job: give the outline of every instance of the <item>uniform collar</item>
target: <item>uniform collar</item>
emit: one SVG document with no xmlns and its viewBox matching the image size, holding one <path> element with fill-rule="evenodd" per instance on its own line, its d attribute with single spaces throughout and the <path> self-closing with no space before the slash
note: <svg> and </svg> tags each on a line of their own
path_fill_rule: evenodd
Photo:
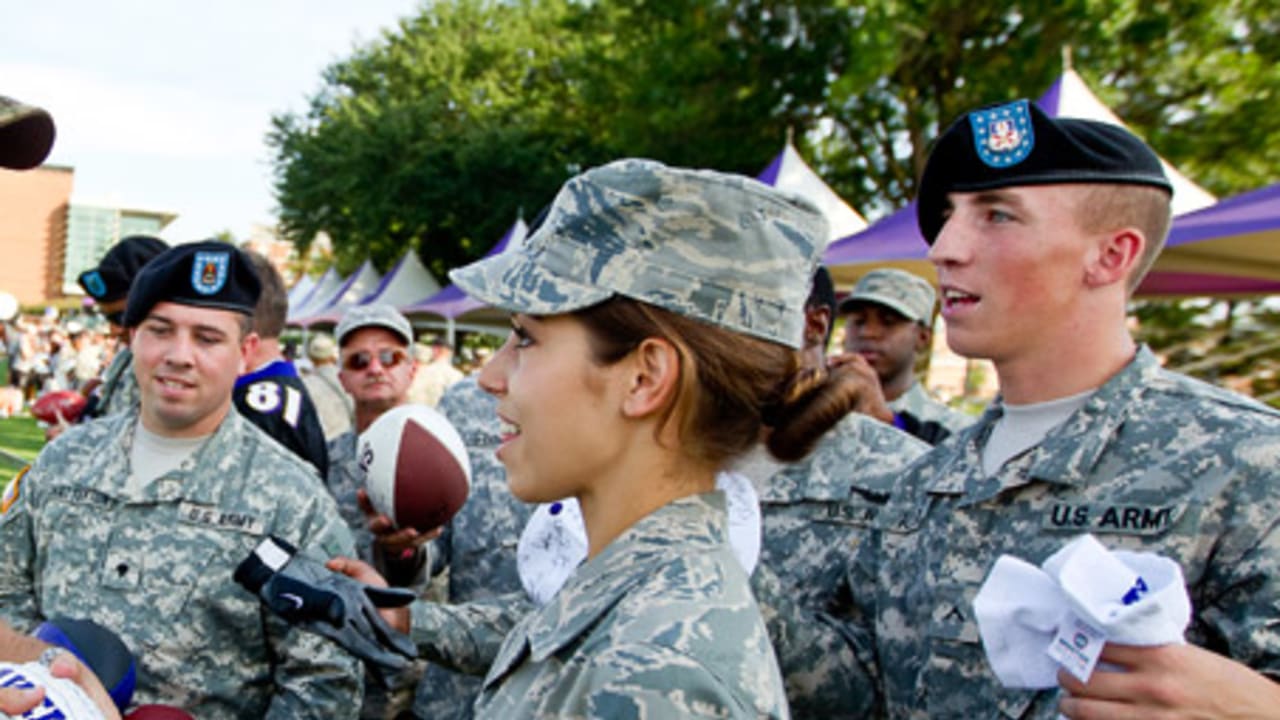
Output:
<svg viewBox="0 0 1280 720">
<path fill-rule="evenodd" d="M 488 679 L 495 680 L 504 676 L 513 669 L 527 650 L 533 662 L 541 662 L 570 644 L 589 630 L 638 584 L 648 581 L 662 564 L 669 563 L 676 554 L 701 554 L 727 546 L 727 523 L 724 494 L 716 491 L 678 499 L 655 511 L 626 530 L 597 556 L 581 565 L 551 601 L 516 630 L 524 635 L 513 643 L 511 637 L 489 672 Z"/>
<path fill-rule="evenodd" d="M 1139 347 L 1133 359 L 1094 393 L 1084 404 L 1031 451 L 1025 476 L 1027 481 L 1041 481 L 1064 485 L 1079 485 L 1086 481 L 1104 450 L 1128 417 L 1128 409 L 1160 371 L 1160 364 L 1146 345 Z M 981 468 L 981 448 L 996 421 L 1004 414 L 998 396 L 976 424 L 961 433 L 957 441 L 963 444 L 964 452 L 950 453 L 946 464 L 935 472 L 927 488 L 931 492 L 943 494 L 963 494 L 970 473 L 949 471 L 966 462 Z"/>
<path fill-rule="evenodd" d="M 202 504 L 219 504 L 227 492 L 238 493 L 237 483 L 229 482 L 225 474 L 214 469 L 243 454 L 245 437 L 249 424 L 232 407 L 212 435 L 176 469 L 149 483 L 143 489 L 141 499 L 165 502 L 179 499 Z M 139 417 L 137 408 L 121 415 L 120 448 L 128 462 Z M 127 479 L 121 476 L 119 490 Z"/>
</svg>

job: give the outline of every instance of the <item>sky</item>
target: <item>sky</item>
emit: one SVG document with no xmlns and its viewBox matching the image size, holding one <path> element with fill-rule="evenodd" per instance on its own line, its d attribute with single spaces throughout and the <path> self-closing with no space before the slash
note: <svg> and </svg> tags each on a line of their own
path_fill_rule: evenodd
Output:
<svg viewBox="0 0 1280 720">
<path fill-rule="evenodd" d="M 58 135 L 48 163 L 74 167 L 72 203 L 166 211 L 179 216 L 160 236 L 174 243 L 204 239 L 224 229 L 245 240 L 255 224 L 275 224 L 270 151 L 264 141 L 273 114 L 304 111 L 307 98 L 320 89 L 322 69 L 396 27 L 397 20 L 415 13 L 418 0 L 220 0 L 200 3 L 147 0 L 45 0 L 6 3 L 0 23 L 0 93 L 46 108 L 54 117 Z"/>
</svg>

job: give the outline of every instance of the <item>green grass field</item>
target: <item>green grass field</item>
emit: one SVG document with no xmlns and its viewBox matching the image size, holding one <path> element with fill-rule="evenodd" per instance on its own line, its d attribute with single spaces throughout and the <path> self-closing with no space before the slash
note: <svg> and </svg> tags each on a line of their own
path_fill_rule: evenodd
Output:
<svg viewBox="0 0 1280 720">
<path fill-rule="evenodd" d="M 18 470 L 33 459 L 44 445 L 44 431 L 38 425 L 36 419 L 29 417 L 13 417 L 0 419 L 0 487 L 4 487 Z"/>
</svg>

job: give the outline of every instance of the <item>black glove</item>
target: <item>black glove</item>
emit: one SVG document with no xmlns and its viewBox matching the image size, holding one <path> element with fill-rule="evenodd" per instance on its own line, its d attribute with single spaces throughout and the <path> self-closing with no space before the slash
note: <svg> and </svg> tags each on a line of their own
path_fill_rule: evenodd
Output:
<svg viewBox="0 0 1280 720">
<path fill-rule="evenodd" d="M 270 535 L 238 566 L 234 574 L 235 581 L 250 592 L 257 594 L 267 607 L 290 624 L 331 639 L 356 656 L 384 670 L 401 670 L 416 656 L 416 648 L 408 636 L 393 629 L 378 615 L 377 608 L 403 607 L 415 599 L 414 592 L 400 588 L 379 588 L 364 584 L 328 569 L 320 562 L 296 550 L 291 544 Z"/>
</svg>

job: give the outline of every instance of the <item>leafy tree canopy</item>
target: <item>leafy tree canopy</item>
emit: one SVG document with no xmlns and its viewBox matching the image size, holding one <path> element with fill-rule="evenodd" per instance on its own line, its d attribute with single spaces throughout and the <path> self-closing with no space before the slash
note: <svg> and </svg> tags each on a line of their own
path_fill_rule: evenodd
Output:
<svg viewBox="0 0 1280 720">
<path fill-rule="evenodd" d="M 977 3 L 954 0 L 795 0 L 438 0 L 326 71 L 306 113 L 276 116 L 268 141 L 275 152 L 276 186 L 284 233 L 304 251 L 318 231 L 329 232 L 339 269 L 349 272 L 367 257 L 384 270 L 409 247 L 438 275 L 487 251 L 521 211 L 530 220 L 567 177 L 581 169 L 622 156 L 645 156 L 676 164 L 757 174 L 779 150 L 789 128 L 824 178 L 855 207 L 874 217 L 900 206 L 911 197 L 931 139 L 959 113 L 981 104 L 1042 94 L 1063 69 L 1062 48 L 1071 47 L 1075 68 L 1108 105 L 1185 173 L 1219 195 L 1241 192 L 1274 180 L 1280 165 L 1280 113 L 1270 112 L 1280 94 L 1280 20 L 1270 0 L 1081 0 Z"/>
</svg>

